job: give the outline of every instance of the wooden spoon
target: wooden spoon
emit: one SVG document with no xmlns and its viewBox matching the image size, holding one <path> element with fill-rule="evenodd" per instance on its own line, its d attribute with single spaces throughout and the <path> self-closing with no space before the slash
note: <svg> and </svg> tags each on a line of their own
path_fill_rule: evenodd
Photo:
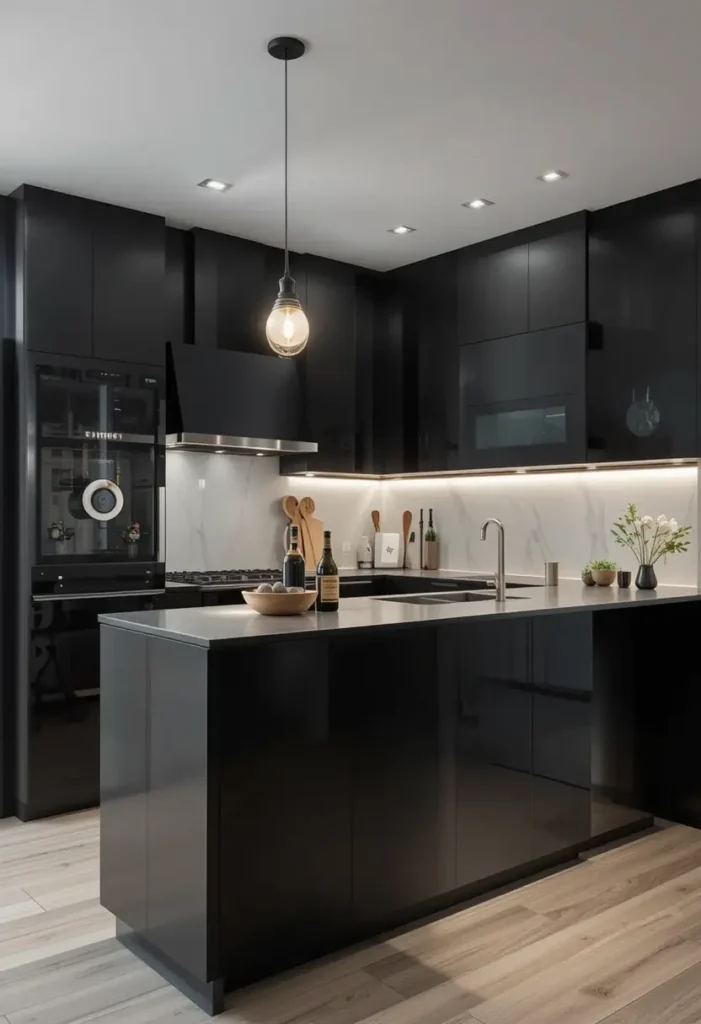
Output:
<svg viewBox="0 0 701 1024">
<path fill-rule="evenodd" d="M 304 536 L 301 524 L 300 503 L 296 497 L 291 495 L 285 495 L 282 500 L 282 506 L 284 513 L 288 516 L 290 523 L 298 528 L 298 546 L 300 553 L 304 556 L 305 552 L 304 545 Z"/>
<path fill-rule="evenodd" d="M 315 503 L 311 497 L 303 497 L 299 503 L 299 511 L 301 519 L 301 531 L 304 538 L 304 544 L 305 558 L 308 568 L 316 569 L 321 556 L 320 552 L 316 550 L 311 523 L 315 510 Z"/>
<path fill-rule="evenodd" d="M 412 522 L 412 512 L 407 510 L 403 512 L 402 521 L 403 543 L 404 541 L 403 554 L 403 568 L 406 568 L 407 552 L 408 539 Z"/>
<path fill-rule="evenodd" d="M 380 532 L 380 513 L 378 510 L 374 510 L 371 512 L 371 516 L 375 531 L 376 532 Z"/>
</svg>

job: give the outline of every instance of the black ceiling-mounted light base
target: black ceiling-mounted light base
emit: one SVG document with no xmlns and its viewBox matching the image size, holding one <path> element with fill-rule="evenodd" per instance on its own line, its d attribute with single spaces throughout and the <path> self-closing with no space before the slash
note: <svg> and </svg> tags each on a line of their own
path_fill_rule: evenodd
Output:
<svg viewBox="0 0 701 1024">
<path fill-rule="evenodd" d="M 289 61 L 300 58 L 305 52 L 306 46 L 299 38 L 281 36 L 270 40 L 267 47 L 268 53 L 276 59 Z"/>
</svg>

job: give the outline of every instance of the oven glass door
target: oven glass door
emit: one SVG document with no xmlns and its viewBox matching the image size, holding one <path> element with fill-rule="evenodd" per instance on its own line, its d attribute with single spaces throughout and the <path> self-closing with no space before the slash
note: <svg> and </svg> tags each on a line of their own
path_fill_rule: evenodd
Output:
<svg viewBox="0 0 701 1024">
<path fill-rule="evenodd" d="M 157 556 L 157 478 L 159 394 L 156 378 L 134 374 L 40 366 L 37 371 L 38 466 L 37 473 L 37 553 L 39 562 L 155 560 Z"/>
</svg>

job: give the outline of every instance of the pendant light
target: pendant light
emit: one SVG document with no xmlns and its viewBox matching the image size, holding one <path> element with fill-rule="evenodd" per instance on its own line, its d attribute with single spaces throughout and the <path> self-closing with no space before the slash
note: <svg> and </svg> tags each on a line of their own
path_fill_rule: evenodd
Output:
<svg viewBox="0 0 701 1024">
<path fill-rule="evenodd" d="M 283 277 L 279 281 L 280 290 L 266 324 L 266 336 L 271 347 L 276 354 L 282 357 L 291 357 L 300 354 L 307 344 L 309 333 L 309 324 L 295 290 L 295 280 L 290 276 L 288 242 L 288 62 L 303 56 L 306 47 L 302 41 L 293 37 L 278 37 L 268 42 L 268 52 L 273 57 L 284 62 L 284 209 L 285 260 Z"/>
</svg>

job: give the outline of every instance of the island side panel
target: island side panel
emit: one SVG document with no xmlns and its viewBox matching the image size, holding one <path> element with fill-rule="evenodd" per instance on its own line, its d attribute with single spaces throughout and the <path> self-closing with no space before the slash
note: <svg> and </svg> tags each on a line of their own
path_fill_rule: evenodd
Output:
<svg viewBox="0 0 701 1024">
<path fill-rule="evenodd" d="M 292 641 L 275 641 L 212 652 L 216 689 L 216 759 L 219 766 L 221 834 L 220 869 L 222 962 L 228 989 L 326 952 L 344 941 L 351 912 L 351 787 L 345 723 L 339 688 L 329 673 L 329 644 L 318 638 Z"/>
<path fill-rule="evenodd" d="M 100 898 L 103 906 L 134 930 L 143 934 L 146 929 L 146 885 L 147 757 L 148 637 L 144 634 L 102 625 L 100 629 L 100 704 L 100 782 L 101 800 L 100 829 Z"/>
<path fill-rule="evenodd" d="M 200 983 L 217 976 L 216 951 L 217 874 L 216 870 L 217 824 L 215 788 L 209 785 L 210 722 L 207 648 L 151 637 L 148 646 L 149 668 L 148 764 L 147 873 L 147 941 L 161 954 Z"/>
</svg>

